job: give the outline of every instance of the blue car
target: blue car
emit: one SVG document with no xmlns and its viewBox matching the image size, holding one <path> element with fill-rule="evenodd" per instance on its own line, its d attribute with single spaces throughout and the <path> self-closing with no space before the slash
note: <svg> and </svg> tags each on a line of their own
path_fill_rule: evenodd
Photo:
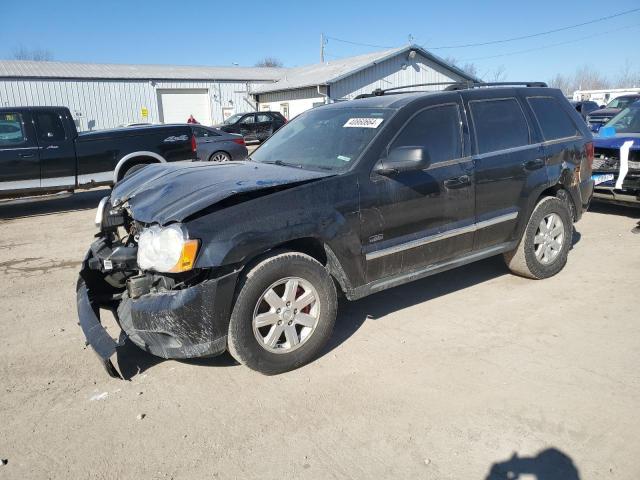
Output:
<svg viewBox="0 0 640 480">
<path fill-rule="evenodd" d="M 611 203 L 630 205 L 640 207 L 640 101 L 636 101 L 622 111 L 602 127 L 594 138 L 595 154 L 592 177 L 594 181 L 594 199 Z"/>
</svg>

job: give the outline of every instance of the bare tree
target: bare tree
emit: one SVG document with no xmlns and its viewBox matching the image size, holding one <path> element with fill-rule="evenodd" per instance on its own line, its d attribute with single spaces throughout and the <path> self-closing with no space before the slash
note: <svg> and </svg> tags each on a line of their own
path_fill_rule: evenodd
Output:
<svg viewBox="0 0 640 480">
<path fill-rule="evenodd" d="M 620 69 L 616 77 L 614 82 L 614 86 L 618 88 L 636 87 L 640 86 L 640 71 L 634 71 L 632 64 L 628 58 Z"/>
<path fill-rule="evenodd" d="M 275 67 L 279 68 L 283 67 L 283 62 L 278 59 L 274 57 L 266 57 L 256 63 L 255 66 L 258 67 Z"/>
<path fill-rule="evenodd" d="M 13 49 L 12 58 L 16 60 L 46 61 L 50 61 L 54 59 L 52 52 L 48 50 L 39 48 L 29 49 L 22 45 Z"/>
<path fill-rule="evenodd" d="M 471 62 L 467 62 L 461 65 L 455 57 L 449 56 L 443 59 L 447 63 L 455 66 L 469 75 L 477 78 L 478 72 L 478 68 L 475 64 Z"/>
<path fill-rule="evenodd" d="M 489 82 L 504 82 L 506 78 L 506 69 L 504 65 L 500 65 L 495 68 L 491 70 L 485 75 Z"/>
<path fill-rule="evenodd" d="M 566 96 L 572 96 L 575 90 L 573 79 L 564 75 L 558 73 L 551 79 L 547 82 L 550 87 L 557 88 L 561 90 Z"/>
<path fill-rule="evenodd" d="M 578 87 L 576 89 L 584 90 L 603 89 L 610 88 L 611 82 L 597 70 L 590 65 L 585 65 L 578 68 L 574 75 L 574 87 Z"/>
</svg>

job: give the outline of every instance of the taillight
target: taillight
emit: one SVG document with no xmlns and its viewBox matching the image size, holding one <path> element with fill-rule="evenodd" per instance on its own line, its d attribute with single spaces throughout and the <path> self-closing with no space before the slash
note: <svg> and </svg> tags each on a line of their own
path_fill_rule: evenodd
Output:
<svg viewBox="0 0 640 480">
<path fill-rule="evenodd" d="M 587 158 L 587 162 L 589 166 L 589 169 L 592 170 L 593 163 L 595 154 L 594 153 L 594 146 L 593 142 L 588 142 L 585 146 L 585 153 Z"/>
<path fill-rule="evenodd" d="M 233 142 L 240 145 L 245 145 L 245 140 L 243 138 L 239 138 L 237 139 L 233 139 Z"/>
<path fill-rule="evenodd" d="M 194 134 L 191 138 L 191 144 L 192 152 L 194 152 L 194 154 L 197 150 L 197 144 L 195 135 Z"/>
</svg>

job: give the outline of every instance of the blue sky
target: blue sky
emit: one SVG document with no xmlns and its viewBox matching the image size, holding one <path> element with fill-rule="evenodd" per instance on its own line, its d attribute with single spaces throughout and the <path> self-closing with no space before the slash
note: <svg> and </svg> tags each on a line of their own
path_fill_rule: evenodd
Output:
<svg viewBox="0 0 640 480">
<path fill-rule="evenodd" d="M 638 0 L 602 1 L 548 1 L 526 2 L 504 1 L 484 2 L 460 0 L 453 2 L 384 2 L 371 0 L 365 3 L 331 0 L 320 2 L 249 0 L 230 2 L 206 1 L 144 0 L 5 0 L 0 8 L 0 58 L 10 58 L 15 47 L 42 48 L 51 51 L 55 60 L 106 63 L 146 63 L 200 65 L 252 65 L 264 56 L 276 56 L 288 66 L 316 63 L 319 58 L 320 32 L 335 38 L 383 46 L 398 46 L 408 43 L 409 35 L 426 48 L 496 40 L 549 30 L 640 7 Z M 431 50 L 437 54 L 475 63 L 481 76 L 503 65 L 508 80 L 547 80 L 556 73 L 571 73 L 579 66 L 592 65 L 603 73 L 614 75 L 627 60 L 637 72 L 640 68 L 640 11 L 588 26 L 530 39 L 480 47 Z M 362 54 L 380 49 L 343 43 L 330 39 L 326 45 L 327 59 Z M 572 42 L 550 48 L 494 58 L 487 58 L 567 42 Z"/>
</svg>

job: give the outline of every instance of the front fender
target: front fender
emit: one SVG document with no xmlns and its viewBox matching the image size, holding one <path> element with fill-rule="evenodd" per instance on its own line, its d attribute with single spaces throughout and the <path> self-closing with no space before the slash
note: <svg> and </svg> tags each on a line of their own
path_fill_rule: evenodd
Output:
<svg viewBox="0 0 640 480">
<path fill-rule="evenodd" d="M 288 242 L 311 238 L 329 247 L 339 261 L 347 277 L 357 283 L 357 278 L 364 278 L 359 237 L 359 217 L 357 188 L 346 178 L 335 177 L 329 182 L 320 182 L 265 196 L 215 211 L 191 220 L 187 225 L 190 237 L 202 240 L 195 268 L 213 268 L 223 266 L 243 266 L 259 255 Z"/>
</svg>

